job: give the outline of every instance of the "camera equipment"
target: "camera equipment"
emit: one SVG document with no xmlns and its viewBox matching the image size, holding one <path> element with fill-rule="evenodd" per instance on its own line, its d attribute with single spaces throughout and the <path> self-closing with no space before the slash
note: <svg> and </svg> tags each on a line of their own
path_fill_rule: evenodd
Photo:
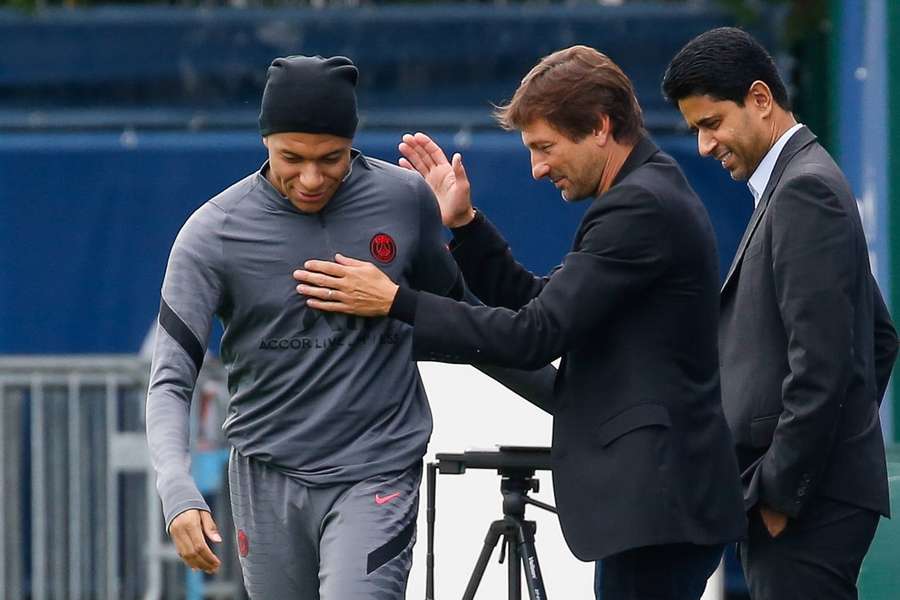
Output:
<svg viewBox="0 0 900 600">
<path fill-rule="evenodd" d="M 536 552 L 534 537 L 536 530 L 536 522 L 524 520 L 525 505 L 530 504 L 556 514 L 555 507 L 528 497 L 528 491 L 539 492 L 539 481 L 533 476 L 536 470 L 551 470 L 549 448 L 537 447 L 502 446 L 496 451 L 469 451 L 459 454 L 436 454 L 436 461 L 427 465 L 427 533 L 426 600 L 434 600 L 434 534 L 436 473 L 449 474 L 463 474 L 467 469 L 496 469 L 501 477 L 500 487 L 503 498 L 502 506 L 503 518 L 490 524 L 482 549 L 463 596 L 463 600 L 473 600 L 493 550 L 502 536 L 500 563 L 508 553 L 508 599 L 515 600 L 521 599 L 520 559 L 526 576 L 526 585 L 531 600 L 547 600 Z"/>
</svg>

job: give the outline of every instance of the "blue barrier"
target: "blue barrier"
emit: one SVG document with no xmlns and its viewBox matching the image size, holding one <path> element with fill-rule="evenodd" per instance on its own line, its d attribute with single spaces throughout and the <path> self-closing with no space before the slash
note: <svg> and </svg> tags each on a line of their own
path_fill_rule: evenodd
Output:
<svg viewBox="0 0 900 600">
<path fill-rule="evenodd" d="M 258 168 L 266 155 L 256 133 L 248 132 L 188 134 L 155 132 L 136 134 L 17 134 L 0 137 L 0 316 L 0 353 L 109 353 L 137 351 L 156 314 L 168 250 L 181 224 L 196 207 L 237 179 Z M 462 136 L 438 131 L 435 137 L 451 151 L 458 148 L 464 153 L 476 201 L 506 234 L 518 258 L 532 270 L 546 273 L 566 252 L 585 204 L 564 205 L 551 185 L 531 181 L 527 152 L 516 134 L 486 132 Z M 727 267 L 752 206 L 746 188 L 733 182 L 713 161 L 700 162 L 692 137 L 667 135 L 656 140 L 680 162 L 708 208 L 718 234 L 723 271 Z M 399 133 L 360 133 L 356 146 L 372 156 L 394 161 Z"/>
<path fill-rule="evenodd" d="M 490 104 L 509 98 L 524 73 L 541 57 L 564 46 L 580 43 L 594 46 L 612 57 L 632 78 L 649 120 L 670 126 L 679 122 L 676 112 L 665 104 L 658 88 L 666 63 L 688 39 L 707 29 L 729 23 L 724 13 L 705 7 L 644 3 L 616 7 L 585 5 L 475 5 L 373 6 L 349 9 L 189 9 L 169 7 L 120 7 L 45 11 L 36 17 L 0 12 L 0 37 L 5 45 L 0 57 L 0 127 L 40 127 L 47 122 L 38 112 L 67 106 L 107 111 L 108 118 L 123 117 L 122 108 L 174 110 L 168 117 L 177 122 L 180 108 L 206 112 L 212 122 L 241 120 L 240 126 L 252 126 L 268 63 L 276 56 L 288 54 L 347 54 L 360 65 L 360 96 L 366 109 L 376 114 L 406 107 L 466 109 L 485 116 Z"/>
</svg>

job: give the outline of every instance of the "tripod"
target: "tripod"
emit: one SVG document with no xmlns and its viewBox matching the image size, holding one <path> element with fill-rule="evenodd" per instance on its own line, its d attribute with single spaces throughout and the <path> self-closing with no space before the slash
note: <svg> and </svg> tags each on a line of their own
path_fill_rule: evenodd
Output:
<svg viewBox="0 0 900 600">
<path fill-rule="evenodd" d="M 512 467 L 500 467 L 503 518 L 492 522 L 489 526 L 483 546 L 463 596 L 463 600 L 473 600 L 494 549 L 501 540 L 500 563 L 508 556 L 508 600 L 521 600 L 521 580 L 520 561 L 525 574 L 525 581 L 530 600 L 547 600 L 535 546 L 536 523 L 525 519 L 525 508 L 528 503 L 556 514 L 556 508 L 527 496 L 530 491 L 539 492 L 539 481 L 534 476 L 535 468 L 516 466 Z M 426 584 L 426 599 L 433 599 L 433 549 L 434 483 L 436 464 L 428 464 L 428 511 L 429 523 L 428 578 Z"/>
</svg>

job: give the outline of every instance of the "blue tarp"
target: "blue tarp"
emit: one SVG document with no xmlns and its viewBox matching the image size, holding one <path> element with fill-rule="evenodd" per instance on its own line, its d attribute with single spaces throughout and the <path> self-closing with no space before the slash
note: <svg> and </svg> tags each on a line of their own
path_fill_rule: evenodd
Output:
<svg viewBox="0 0 900 600">
<path fill-rule="evenodd" d="M 160 288 L 169 248 L 181 224 L 194 209 L 223 188 L 259 167 L 265 156 L 260 140 L 254 132 L 204 133 L 158 133 L 18 134 L 0 136 L 0 349 L 0 353 L 104 353 L 137 351 L 157 312 Z M 549 183 L 531 181 L 527 152 L 516 133 L 474 133 L 463 137 L 439 133 L 435 136 L 450 150 L 461 149 L 473 183 L 476 202 L 507 235 L 515 254 L 531 269 L 543 273 L 558 263 L 568 248 L 585 204 L 565 205 Z M 686 136 L 659 137 L 656 141 L 679 160 L 710 211 L 720 242 L 722 270 L 726 269 L 753 204 L 744 185 L 734 183 L 715 162 L 698 158 L 693 138 Z M 394 161 L 400 133 L 360 133 L 356 145 L 369 155 Z"/>
</svg>

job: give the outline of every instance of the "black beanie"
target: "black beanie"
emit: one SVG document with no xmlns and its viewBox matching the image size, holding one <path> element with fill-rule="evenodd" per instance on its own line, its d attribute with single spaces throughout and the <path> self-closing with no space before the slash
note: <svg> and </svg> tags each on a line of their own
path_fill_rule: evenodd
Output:
<svg viewBox="0 0 900 600">
<path fill-rule="evenodd" d="M 340 56 L 325 58 L 318 56 L 289 56 L 275 59 L 268 69 L 259 118 L 259 129 L 262 136 L 282 132 L 298 132 L 335 135 L 340 137 L 353 138 L 358 122 L 355 88 L 359 72 L 350 59 Z"/>
</svg>

